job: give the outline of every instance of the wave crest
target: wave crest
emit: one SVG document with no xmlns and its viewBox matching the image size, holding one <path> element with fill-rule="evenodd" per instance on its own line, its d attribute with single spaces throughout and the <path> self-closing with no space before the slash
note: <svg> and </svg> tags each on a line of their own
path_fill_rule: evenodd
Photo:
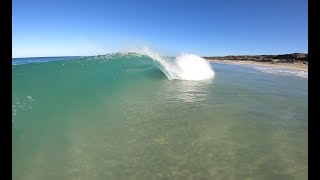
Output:
<svg viewBox="0 0 320 180">
<path fill-rule="evenodd" d="M 48 63 L 54 61 L 60 61 L 62 67 L 66 68 L 65 64 L 74 65 L 74 62 L 78 62 L 82 65 L 80 67 L 85 65 L 88 69 L 90 66 L 100 62 L 101 63 L 106 62 L 108 65 L 104 67 L 105 72 L 113 73 L 118 70 L 123 71 L 127 71 L 128 68 L 140 68 L 144 65 L 143 61 L 151 62 L 151 65 L 163 72 L 166 77 L 170 80 L 178 79 L 179 80 L 204 80 L 213 78 L 215 74 L 209 63 L 204 59 L 198 56 L 191 54 L 183 54 L 175 58 L 166 57 L 162 56 L 146 47 L 145 48 L 135 49 L 130 49 L 114 53 L 106 54 L 105 55 L 77 57 L 56 57 L 34 58 L 25 58 L 15 59 L 12 61 L 13 69 L 15 65 L 19 65 L 39 63 Z M 55 62 L 54 64 L 59 63 Z"/>
<path fill-rule="evenodd" d="M 173 79 L 186 80 L 204 80 L 213 78 L 215 74 L 209 63 L 204 59 L 200 57 L 193 54 L 183 54 L 179 56 L 174 59 L 169 59 L 171 58 L 161 56 L 157 53 L 154 52 L 147 48 L 138 49 L 129 50 L 122 52 L 125 54 L 134 53 L 138 55 L 145 55 L 149 57 L 156 62 L 156 64 L 161 71 L 166 75 L 168 79 L 173 80 Z"/>
</svg>

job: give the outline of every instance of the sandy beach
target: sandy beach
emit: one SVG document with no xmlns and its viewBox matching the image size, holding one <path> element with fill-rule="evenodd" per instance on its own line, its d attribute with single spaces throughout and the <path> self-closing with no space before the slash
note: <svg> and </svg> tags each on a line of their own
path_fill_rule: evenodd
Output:
<svg viewBox="0 0 320 180">
<path fill-rule="evenodd" d="M 269 66 L 279 68 L 284 68 L 300 70 L 307 71 L 308 73 L 308 65 L 306 64 L 300 63 L 302 62 L 296 63 L 280 63 L 262 62 L 251 61 L 239 60 L 207 60 L 208 62 L 221 63 L 226 63 L 242 65 L 254 65 Z"/>
</svg>

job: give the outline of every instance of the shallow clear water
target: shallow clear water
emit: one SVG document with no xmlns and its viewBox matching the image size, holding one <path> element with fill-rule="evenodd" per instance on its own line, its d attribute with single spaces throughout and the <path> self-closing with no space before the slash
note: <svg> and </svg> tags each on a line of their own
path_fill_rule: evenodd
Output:
<svg viewBox="0 0 320 180">
<path fill-rule="evenodd" d="M 92 60 L 84 57 L 76 60 L 17 65 L 13 65 L 12 109 L 13 179 L 17 180 L 58 179 L 211 179 L 307 179 L 308 161 L 308 102 L 308 78 L 262 72 L 257 69 L 244 66 L 225 64 L 210 64 L 216 74 L 213 79 L 199 81 L 169 80 L 155 64 L 147 57 L 133 57 L 116 57 L 112 60 Z M 145 60 L 136 61 L 140 58 Z"/>
</svg>

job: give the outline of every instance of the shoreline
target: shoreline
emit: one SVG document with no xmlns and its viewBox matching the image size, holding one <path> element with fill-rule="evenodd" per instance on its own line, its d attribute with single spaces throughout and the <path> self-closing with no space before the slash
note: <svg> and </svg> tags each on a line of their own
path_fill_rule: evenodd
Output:
<svg viewBox="0 0 320 180">
<path fill-rule="evenodd" d="M 242 65 L 255 65 L 272 67 L 279 68 L 284 68 L 291 69 L 300 70 L 308 72 L 308 65 L 301 62 L 293 63 L 284 63 L 274 62 L 276 63 L 268 62 L 262 62 L 243 60 L 211 60 L 205 59 L 208 61 L 206 62 L 221 63 L 229 64 Z"/>
</svg>

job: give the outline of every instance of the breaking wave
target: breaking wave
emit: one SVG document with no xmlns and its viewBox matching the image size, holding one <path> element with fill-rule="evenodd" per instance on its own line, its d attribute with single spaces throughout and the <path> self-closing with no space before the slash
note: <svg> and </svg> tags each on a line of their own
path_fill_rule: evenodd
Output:
<svg viewBox="0 0 320 180">
<path fill-rule="evenodd" d="M 109 67 L 105 66 L 105 71 L 114 71 L 128 72 L 127 69 L 138 69 L 149 65 L 149 69 L 150 68 L 154 67 L 159 70 L 170 80 L 178 79 L 179 80 L 204 80 L 213 78 L 215 74 L 212 68 L 208 62 L 204 59 L 196 55 L 192 54 L 182 54 L 174 58 L 161 56 L 157 53 L 147 48 L 140 48 L 142 49 L 127 50 L 120 52 L 97 56 L 77 57 L 48 58 L 44 61 L 41 61 L 37 58 L 31 58 L 15 59 L 12 61 L 12 65 L 18 65 L 58 61 L 63 64 L 61 66 L 67 65 L 71 62 L 79 62 L 83 65 L 86 64 L 89 68 L 91 63 L 92 64 L 104 62 L 105 64 L 109 64 Z"/>
</svg>

